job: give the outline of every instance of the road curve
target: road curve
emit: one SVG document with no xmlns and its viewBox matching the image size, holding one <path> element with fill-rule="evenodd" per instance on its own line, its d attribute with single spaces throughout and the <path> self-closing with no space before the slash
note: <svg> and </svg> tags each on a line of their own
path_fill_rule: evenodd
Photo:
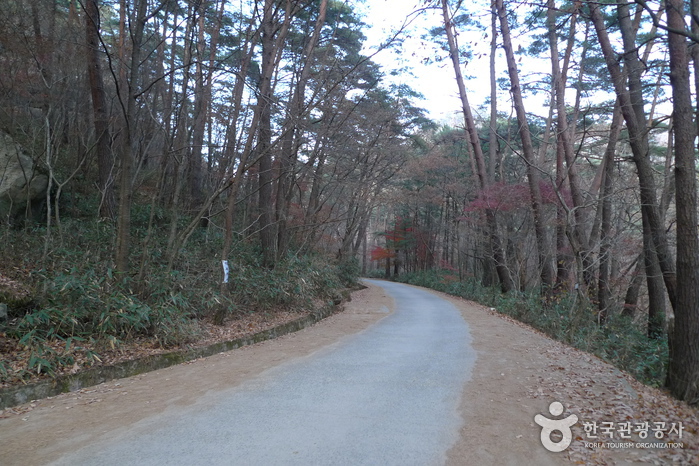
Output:
<svg viewBox="0 0 699 466">
<path fill-rule="evenodd" d="M 191 407 L 174 409 L 136 423 L 126 432 L 106 442 L 90 445 L 53 463 L 63 465 L 265 465 L 427 465 L 445 463 L 447 449 L 456 441 L 461 421 L 458 408 L 462 391 L 475 360 L 475 353 L 470 346 L 469 328 L 457 309 L 448 302 L 424 290 L 384 281 L 370 281 L 386 290 L 395 300 L 395 311 L 366 330 L 320 350 L 309 356 L 284 363 L 236 387 L 209 395 Z"/>
</svg>

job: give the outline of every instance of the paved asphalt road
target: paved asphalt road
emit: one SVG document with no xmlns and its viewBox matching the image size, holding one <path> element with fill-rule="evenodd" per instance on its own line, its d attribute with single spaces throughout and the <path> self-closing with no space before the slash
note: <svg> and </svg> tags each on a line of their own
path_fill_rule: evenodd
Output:
<svg viewBox="0 0 699 466">
<path fill-rule="evenodd" d="M 470 346 L 469 328 L 455 307 L 446 301 L 425 291 L 395 283 L 371 281 L 387 290 L 397 303 L 395 312 L 366 330 L 305 357 L 284 363 L 237 387 L 221 392 L 194 406 L 170 411 L 134 424 L 126 433 L 105 443 L 91 445 L 55 463 L 67 465 L 239 465 L 245 466 L 292 465 L 430 465 L 444 463 L 448 449 L 456 441 L 461 421 L 458 410 L 462 388 L 469 378 L 476 355 Z"/>
</svg>

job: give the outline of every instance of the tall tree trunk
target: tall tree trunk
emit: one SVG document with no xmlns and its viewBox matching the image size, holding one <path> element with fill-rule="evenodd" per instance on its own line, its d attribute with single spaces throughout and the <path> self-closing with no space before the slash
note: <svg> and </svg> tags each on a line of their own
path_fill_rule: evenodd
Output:
<svg viewBox="0 0 699 466">
<path fill-rule="evenodd" d="M 121 103 L 124 121 L 124 134 L 120 151 L 121 171 L 119 189 L 119 208 L 117 226 L 116 257 L 116 270 L 123 276 L 129 272 L 129 259 L 131 243 L 130 233 L 131 225 L 132 182 L 132 171 L 134 156 L 132 152 L 134 131 L 136 123 L 136 97 L 139 90 L 139 73 L 141 61 L 143 34 L 145 27 L 148 0 L 138 0 L 136 7 L 136 16 L 133 21 L 132 48 L 129 79 L 126 88 L 121 89 Z"/>
<path fill-rule="evenodd" d="M 201 12 L 199 18 L 199 38 L 197 42 L 197 48 L 198 56 L 196 74 L 196 85 L 192 135 L 192 148 L 189 171 L 190 173 L 189 182 L 190 202 L 192 207 L 198 208 L 203 200 L 203 189 L 204 177 L 202 173 L 203 161 L 202 156 L 206 126 L 210 113 L 214 72 L 219 39 L 225 10 L 226 0 L 220 0 L 216 21 L 210 33 L 208 65 L 208 69 L 204 70 L 205 36 L 206 2 L 202 1 L 200 8 Z"/>
<path fill-rule="evenodd" d="M 694 141 L 697 133 L 693 120 L 693 113 L 689 75 L 689 59 L 686 38 L 681 34 L 669 32 L 668 40 L 670 60 L 670 76 L 673 100 L 673 124 L 675 136 L 675 168 L 677 227 L 677 301 L 672 342 L 670 346 L 670 360 L 667 383 L 674 396 L 691 404 L 699 403 L 699 285 L 699 238 L 697 234 L 697 191 Z M 670 30 L 685 31 L 683 0 L 668 0 L 667 22 Z M 696 11 L 696 0 L 692 0 L 693 7 L 692 11 Z"/>
<path fill-rule="evenodd" d="M 239 119 L 242 112 L 242 100 L 245 82 L 255 45 L 258 34 L 252 34 L 252 20 L 245 34 L 245 41 L 241 49 L 243 58 L 241 63 L 239 72 L 236 76 L 233 92 L 232 101 L 233 113 L 228 131 L 227 144 L 225 150 L 225 162 L 233 169 L 236 150 L 237 129 L 239 125 Z M 259 119 L 259 111 L 256 107 L 249 129 L 245 147 L 241 152 L 238 164 L 235 170 L 234 179 L 229 190 L 225 216 L 224 239 L 221 260 L 227 260 L 231 249 L 233 236 L 233 225 L 238 192 L 248 165 L 248 160 L 257 126 Z"/>
<path fill-rule="evenodd" d="M 276 51 L 274 14 L 275 2 L 271 0 L 265 0 L 264 13 L 262 28 L 262 53 L 261 76 L 258 90 L 259 94 L 257 105 L 260 109 L 260 121 L 258 131 L 256 151 L 259 155 L 259 198 L 260 226 L 259 233 L 263 256 L 263 266 L 272 268 L 275 264 L 274 219 L 273 191 L 272 186 L 273 179 L 272 168 L 271 139 L 272 135 L 271 124 L 271 108 L 273 96 L 272 79 L 275 62 Z"/>
<path fill-rule="evenodd" d="M 511 91 L 518 123 L 523 155 L 527 165 L 527 170 L 534 224 L 539 260 L 541 283 L 545 289 L 550 289 L 554 284 L 555 277 L 549 245 L 542 210 L 542 198 L 540 190 L 540 176 L 536 164 L 533 147 L 523 100 L 515 56 L 512 44 L 506 9 L 502 0 L 495 0 L 499 18 L 511 85 Z"/>
<path fill-rule="evenodd" d="M 172 153 L 175 164 L 174 184 L 170 208 L 170 229 L 167 247 L 167 252 L 171 263 L 178 252 L 176 246 L 181 206 L 181 200 L 186 183 L 187 170 L 190 163 L 188 146 L 190 135 L 189 100 L 188 95 L 191 77 L 191 70 L 193 51 L 195 44 L 195 27 L 199 4 L 189 6 L 187 23 L 183 39 L 183 75 L 181 84 L 181 102 L 178 113 L 177 124 L 175 129 L 174 146 Z"/>
<path fill-rule="evenodd" d="M 189 203 L 190 207 L 198 208 L 202 201 L 203 191 L 202 161 L 203 146 L 207 121 L 211 89 L 209 85 L 209 76 L 214 72 L 211 68 L 207 71 L 204 70 L 205 36 L 204 38 L 207 1 L 200 1 L 199 9 L 194 12 L 199 15 L 196 20 L 197 26 L 197 33 L 196 48 L 197 54 L 195 62 L 194 85 L 194 99 L 191 134 L 191 148 L 188 160 L 188 169 L 189 175 L 187 180 Z M 215 52 L 216 46 L 212 39 L 210 46 Z"/>
<path fill-rule="evenodd" d="M 488 170 L 488 180 L 493 183 L 496 179 L 496 171 L 498 163 L 499 147 L 497 128 L 497 93 L 496 64 L 495 59 L 497 51 L 497 16 L 493 10 L 491 17 L 491 38 L 490 61 L 489 67 L 490 71 L 490 110 L 489 133 Z M 488 239 L 485 243 L 486 250 L 483 261 L 483 273 L 482 284 L 487 287 L 494 286 L 497 275 L 495 258 L 496 252 L 493 248 L 493 240 L 492 235 L 488 235 Z M 470 154 L 474 153 L 471 149 Z"/>
<path fill-rule="evenodd" d="M 98 185 L 102 195 L 102 200 L 99 213 L 100 217 L 113 219 L 115 214 L 115 203 L 112 179 L 113 160 L 111 148 L 111 138 L 109 128 L 109 113 L 107 107 L 106 97 L 102 75 L 99 50 L 100 46 L 100 21 L 98 0 L 86 0 L 85 7 L 86 42 L 87 66 L 91 92 L 95 133 L 98 171 Z"/>
<path fill-rule="evenodd" d="M 589 246 L 584 231 L 585 222 L 583 205 L 584 203 L 576 168 L 571 133 L 568 127 L 568 119 L 565 101 L 565 79 L 560 69 L 557 34 L 555 19 L 555 0 L 548 0 L 547 18 L 549 42 L 551 52 L 552 72 L 552 84 L 555 90 L 554 96 L 557 118 L 557 160 L 564 159 L 566 163 L 568 180 L 573 204 L 573 218 L 572 220 L 566 208 L 567 223 L 575 219 L 572 225 L 567 225 L 568 232 L 572 237 L 570 243 L 577 258 L 577 262 L 582 264 L 582 270 L 578 270 L 578 281 L 583 283 L 586 288 L 591 284 L 591 266 Z M 560 168 L 562 164 L 557 164 L 557 173 Z M 572 50 L 568 46 L 566 50 Z"/>
<path fill-rule="evenodd" d="M 601 209 L 601 217 L 599 259 L 598 290 L 597 288 L 599 323 L 605 323 L 612 302 L 610 286 L 611 268 L 611 262 L 612 198 L 614 179 L 614 157 L 616 153 L 616 147 L 621 129 L 622 121 L 621 109 L 617 101 L 614 107 L 608 142 L 604 156 L 603 187 L 600 193 Z"/>
<path fill-rule="evenodd" d="M 464 120 L 477 168 L 479 182 L 481 190 L 485 191 L 489 184 L 483 153 L 478 133 L 468 100 L 459 58 L 459 51 L 453 24 L 446 0 L 442 0 L 442 7 L 443 19 L 449 45 L 450 56 L 454 70 L 462 106 Z M 485 213 L 488 230 L 490 245 L 489 249 L 493 251 L 496 269 L 501 286 L 502 292 L 509 292 L 515 287 L 505 260 L 505 255 L 498 232 L 496 214 L 492 209 L 486 209 Z M 494 144 L 495 140 L 489 143 Z"/>
<path fill-rule="evenodd" d="M 321 0 L 319 10 L 314 29 L 304 49 L 303 56 L 303 63 L 289 102 L 289 108 L 285 133 L 282 143 L 282 150 L 280 156 L 280 172 L 278 184 L 276 204 L 277 231 L 277 253 L 280 257 L 284 255 L 288 247 L 289 239 L 288 222 L 289 206 L 292 195 L 292 182 L 303 130 L 301 126 L 306 113 L 305 98 L 307 84 L 310 77 L 314 50 L 319 41 L 321 31 L 325 23 L 327 8 L 327 0 Z"/>
<path fill-rule="evenodd" d="M 498 35 L 497 24 L 497 15 L 494 7 L 491 16 L 491 33 L 490 56 L 489 68 L 490 76 L 490 113 L 489 132 L 488 173 L 489 180 L 492 182 L 496 181 L 496 170 L 497 166 L 500 162 L 498 159 L 499 149 L 497 130 L 497 121 L 498 117 L 497 106 L 497 79 L 496 68 L 497 40 Z"/>
<path fill-rule="evenodd" d="M 629 88 L 625 87 L 626 80 L 623 75 L 610 41 L 604 19 L 598 3 L 587 0 L 590 8 L 591 17 L 597 33 L 598 40 L 611 76 L 629 134 L 629 140 L 639 181 L 642 209 L 642 215 L 646 217 L 651 231 L 652 245 L 658 257 L 667 293 L 673 308 L 676 309 L 676 275 L 669 248 L 666 234 L 656 196 L 656 189 L 652 166 L 650 162 L 648 141 L 643 103 L 642 87 L 640 79 L 640 65 L 633 42 L 628 40 L 630 21 L 620 21 L 620 26 L 624 32 L 626 51 L 624 58 L 627 66 Z M 625 15 L 621 12 L 620 17 Z"/>
<path fill-rule="evenodd" d="M 274 178 L 272 168 L 272 128 L 271 124 L 273 93 L 272 77 L 281 57 L 281 51 L 287 34 L 292 12 L 292 0 L 286 0 L 286 11 L 283 25 L 276 24 L 277 14 L 277 3 L 273 0 L 265 0 L 263 13 L 261 42 L 262 46 L 261 69 L 261 75 L 258 90 L 258 104 L 260 119 L 257 136 L 256 154 L 259 159 L 259 198 L 258 207 L 260 215 L 260 222 L 259 235 L 263 257 L 263 263 L 265 267 L 274 267 L 276 259 L 275 208 L 274 204 L 273 187 Z"/>
</svg>

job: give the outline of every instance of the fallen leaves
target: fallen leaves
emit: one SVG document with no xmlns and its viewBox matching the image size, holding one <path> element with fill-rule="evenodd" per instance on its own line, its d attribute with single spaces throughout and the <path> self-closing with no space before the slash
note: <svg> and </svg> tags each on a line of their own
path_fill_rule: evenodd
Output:
<svg viewBox="0 0 699 466">
<path fill-rule="evenodd" d="M 699 411 L 675 399 L 658 389 L 646 386 L 598 358 L 555 341 L 551 340 L 547 348 L 539 348 L 550 360 L 546 374 L 537 376 L 533 387 L 529 389 L 529 395 L 535 398 L 560 401 L 566 408 L 566 413 L 576 413 L 580 420 L 573 428 L 574 441 L 567 451 L 570 460 L 577 464 L 597 464 L 602 465 L 615 464 L 619 461 L 637 461 L 649 464 L 699 464 Z M 631 439 L 603 438 L 591 439 L 582 427 L 584 422 L 600 422 L 604 421 L 617 423 L 628 422 L 636 423 L 660 421 L 682 423 L 685 430 L 680 440 L 676 434 L 663 440 L 682 443 L 683 448 L 654 449 L 639 449 L 590 448 L 589 444 L 595 442 L 650 442 L 639 438 L 636 433 Z"/>
</svg>

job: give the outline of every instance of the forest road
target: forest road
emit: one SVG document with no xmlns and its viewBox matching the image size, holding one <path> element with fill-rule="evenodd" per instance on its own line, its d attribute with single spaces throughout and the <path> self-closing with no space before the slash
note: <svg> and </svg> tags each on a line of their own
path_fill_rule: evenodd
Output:
<svg viewBox="0 0 699 466">
<path fill-rule="evenodd" d="M 374 282 L 389 292 L 395 301 L 395 311 L 363 332 L 321 349 L 308 356 L 287 361 L 234 388 L 209 395 L 191 407 L 163 413 L 138 422 L 122 435 L 86 447 L 57 461 L 61 465 L 158 465 L 167 464 L 274 465 L 287 464 L 310 465 L 417 465 L 444 464 L 449 447 L 456 441 L 461 421 L 458 410 L 462 391 L 475 360 L 475 354 L 471 346 L 468 326 L 454 305 L 426 291 L 394 283 Z"/>
<path fill-rule="evenodd" d="M 0 465 L 234 465 L 253 466 L 298 465 L 473 465 L 570 464 L 571 459 L 584 462 L 597 452 L 584 448 L 578 440 L 565 453 L 549 453 L 540 442 L 541 428 L 534 423 L 534 414 L 546 412 L 552 400 L 559 400 L 569 407 L 599 400 L 594 397 L 567 396 L 558 389 L 574 376 L 577 383 L 582 374 L 589 374 L 586 385 L 599 392 L 620 387 L 620 372 L 475 303 L 408 285 L 370 280 L 367 288 L 353 293 L 345 310 L 299 332 L 195 361 L 33 402 L 0 414 Z M 631 390 L 623 401 L 630 404 L 637 394 Z"/>
</svg>

